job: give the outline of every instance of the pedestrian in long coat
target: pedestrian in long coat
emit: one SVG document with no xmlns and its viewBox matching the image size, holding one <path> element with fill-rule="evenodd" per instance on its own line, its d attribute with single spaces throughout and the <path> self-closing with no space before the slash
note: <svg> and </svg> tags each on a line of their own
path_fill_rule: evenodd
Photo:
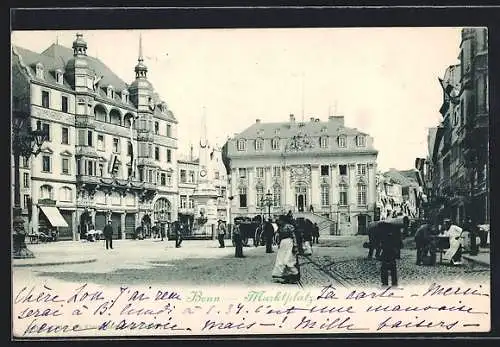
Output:
<svg viewBox="0 0 500 347">
<path fill-rule="evenodd" d="M 274 228 L 272 224 L 271 220 L 265 221 L 263 235 L 265 240 L 266 248 L 266 253 L 273 253 L 272 247 L 274 235 Z"/>
<path fill-rule="evenodd" d="M 400 229 L 397 225 L 385 224 L 381 225 L 383 231 L 380 239 L 382 251 L 381 257 L 381 281 L 383 286 L 387 286 L 389 273 L 391 277 L 391 285 L 395 287 L 398 283 L 397 266 L 396 261 L 399 257 L 401 244 Z"/>
<path fill-rule="evenodd" d="M 235 257 L 240 258 L 244 258 L 243 251 L 243 242 L 239 223 L 236 223 L 234 227 L 233 234 L 233 238 L 235 245 Z"/>
<path fill-rule="evenodd" d="M 176 248 L 180 248 L 183 240 L 183 236 L 185 227 L 183 223 L 182 222 L 178 222 L 176 230 L 176 239 L 175 237 L 176 243 Z"/>
<path fill-rule="evenodd" d="M 319 225 L 318 227 L 317 223 L 314 223 L 313 234 L 313 243 L 318 244 L 319 242 L 319 235 L 320 237 L 319 230 Z"/>
<path fill-rule="evenodd" d="M 104 227 L 103 233 L 105 238 L 105 241 L 106 249 L 113 249 L 112 241 L 113 233 L 112 221 L 110 220 L 108 220 L 108 224 Z"/>
<path fill-rule="evenodd" d="M 226 232 L 226 228 L 224 222 L 221 220 L 219 220 L 218 222 L 217 235 L 218 233 L 219 248 L 225 248 L 225 244 L 224 239 Z"/>
</svg>

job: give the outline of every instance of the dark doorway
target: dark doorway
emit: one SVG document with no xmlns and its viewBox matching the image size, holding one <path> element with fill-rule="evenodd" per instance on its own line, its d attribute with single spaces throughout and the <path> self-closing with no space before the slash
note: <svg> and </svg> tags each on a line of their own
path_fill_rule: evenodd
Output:
<svg viewBox="0 0 500 347">
<path fill-rule="evenodd" d="M 358 215 L 358 234 L 361 235 L 366 235 L 367 231 L 367 216 L 365 215 Z"/>
<path fill-rule="evenodd" d="M 304 210 L 305 203 L 304 199 L 304 195 L 300 194 L 299 194 L 297 198 L 298 211 L 301 212 L 305 211 Z"/>
</svg>

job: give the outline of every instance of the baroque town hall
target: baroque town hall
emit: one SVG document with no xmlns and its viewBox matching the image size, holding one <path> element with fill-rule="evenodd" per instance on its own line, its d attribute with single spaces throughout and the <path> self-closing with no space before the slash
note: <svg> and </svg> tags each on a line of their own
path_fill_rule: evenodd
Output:
<svg viewBox="0 0 500 347">
<path fill-rule="evenodd" d="M 80 230 L 92 226 L 102 230 L 109 217 L 113 222 L 115 238 L 130 238 L 138 225 L 150 225 L 157 222 L 165 229 L 167 221 L 177 220 L 176 131 L 177 121 L 173 113 L 155 92 L 147 77 L 148 69 L 143 60 L 140 42 L 138 63 L 135 67 L 135 79 L 129 86 L 98 59 L 87 56 L 87 44 L 82 35 L 78 33 L 71 49 L 54 43 L 41 54 L 18 47 L 12 47 L 12 77 L 13 111 L 30 115 L 32 129 L 39 128 L 48 132 L 48 136 L 39 155 L 21 163 L 21 202 L 28 225 L 26 229 L 36 233 L 41 227 L 58 226 L 60 239 L 78 239 Z"/>
</svg>

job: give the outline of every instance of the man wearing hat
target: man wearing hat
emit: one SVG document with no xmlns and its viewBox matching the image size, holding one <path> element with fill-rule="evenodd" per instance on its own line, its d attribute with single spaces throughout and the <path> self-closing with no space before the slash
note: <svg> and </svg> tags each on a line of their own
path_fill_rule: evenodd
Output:
<svg viewBox="0 0 500 347">
<path fill-rule="evenodd" d="M 113 231 L 112 222 L 111 220 L 108 220 L 108 222 L 106 226 L 104 228 L 103 232 L 105 239 L 106 250 L 110 248 L 113 249 L 112 242 Z"/>
<path fill-rule="evenodd" d="M 235 257 L 240 258 L 244 258 L 243 251 L 243 245 L 241 232 L 240 227 L 240 223 L 235 221 L 235 223 L 233 233 L 233 238 L 235 246 Z"/>
<path fill-rule="evenodd" d="M 217 232 L 219 244 L 219 248 L 225 248 L 225 244 L 224 239 L 226 232 L 225 222 L 219 219 L 218 222 Z"/>
</svg>

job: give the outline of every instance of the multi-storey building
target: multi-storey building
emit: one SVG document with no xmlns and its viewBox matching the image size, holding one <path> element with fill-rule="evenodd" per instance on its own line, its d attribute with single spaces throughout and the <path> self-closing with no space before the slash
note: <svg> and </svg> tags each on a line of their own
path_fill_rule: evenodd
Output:
<svg viewBox="0 0 500 347">
<path fill-rule="evenodd" d="M 397 183 L 391 178 L 386 176 L 379 172 L 376 176 L 377 204 L 377 206 L 380 210 L 380 220 L 384 220 L 391 217 L 394 212 L 399 212 L 403 203 L 402 189 L 401 185 Z"/>
<path fill-rule="evenodd" d="M 393 195 L 397 196 L 398 203 L 393 205 L 392 212 L 400 213 L 411 218 L 419 217 L 418 202 L 420 195 L 420 188 L 417 179 L 417 170 L 402 170 L 390 169 L 389 171 L 384 173 L 385 182 L 391 186 L 392 194 Z"/>
<path fill-rule="evenodd" d="M 488 95 L 487 28 L 468 28 L 462 30 L 462 37 L 460 47 L 459 64 L 448 67 L 444 76 L 440 81 L 443 91 L 443 102 L 440 109 L 443 119 L 440 125 L 429 132 L 429 140 L 432 144 L 432 148 L 429 154 L 428 180 L 432 181 L 431 198 L 439 205 L 445 205 L 447 215 L 456 223 L 462 224 L 467 215 L 471 217 L 479 224 L 488 223 L 489 219 L 488 149 L 489 139 L 488 135 L 489 117 Z"/>
<path fill-rule="evenodd" d="M 21 183 L 25 215 L 31 215 L 30 229 L 35 232 L 54 225 L 59 226 L 60 239 L 78 239 L 80 232 L 93 226 L 101 231 L 108 218 L 112 220 L 116 238 L 130 237 L 137 226 L 143 225 L 147 228 L 157 221 L 163 228 L 169 221 L 177 219 L 177 177 L 176 173 L 177 121 L 173 113 L 155 92 L 147 77 L 148 69 L 143 60 L 141 42 L 139 46 L 139 56 L 135 71 L 135 79 L 129 86 L 98 59 L 87 55 L 87 44 L 81 34 L 77 34 L 72 49 L 56 44 L 52 45 L 40 54 L 20 47 L 12 47 L 12 70 L 13 110 L 29 115 L 32 127 L 46 130 L 48 136 L 39 155 L 22 165 Z M 27 211 L 29 198 L 32 202 L 31 213 Z"/>
<path fill-rule="evenodd" d="M 298 122 L 292 114 L 288 122 L 264 123 L 257 118 L 257 122 L 227 141 L 224 147 L 225 162 L 230 174 L 230 185 L 231 213 L 233 217 L 242 216 L 253 216 L 267 211 L 266 194 L 272 195 L 272 214 L 285 213 L 289 210 L 305 213 L 313 209 L 314 213 L 322 215 L 337 222 L 337 233 L 347 234 L 364 233 L 368 222 L 373 219 L 376 205 L 376 161 L 378 152 L 373 148 L 373 138 L 357 129 L 345 127 L 343 116 L 330 116 L 327 122 L 312 117 L 308 122 Z"/>
</svg>

